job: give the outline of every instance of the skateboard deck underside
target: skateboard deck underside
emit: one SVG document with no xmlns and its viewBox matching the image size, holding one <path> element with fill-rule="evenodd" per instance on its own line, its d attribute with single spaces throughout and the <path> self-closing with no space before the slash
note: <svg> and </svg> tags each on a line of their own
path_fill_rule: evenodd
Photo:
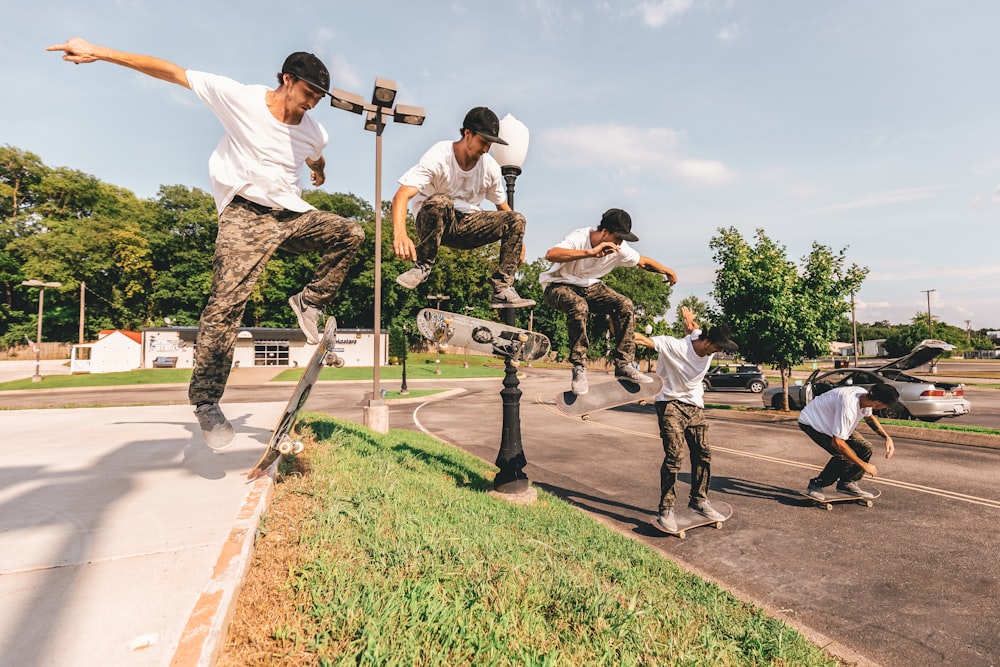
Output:
<svg viewBox="0 0 1000 667">
<path fill-rule="evenodd" d="M 675 508 L 675 516 L 678 527 L 678 531 L 669 531 L 660 525 L 655 516 L 651 520 L 651 524 L 661 532 L 677 536 L 683 540 L 686 536 L 686 532 L 691 529 L 702 526 L 712 525 L 717 528 L 722 528 L 722 524 L 732 516 L 733 510 L 729 504 L 722 501 L 711 500 L 712 507 L 726 517 L 720 522 L 709 518 L 687 507 Z"/>
<path fill-rule="evenodd" d="M 659 376 L 651 375 L 654 381 L 651 383 L 639 384 L 619 379 L 594 384 L 590 386 L 588 393 L 581 396 L 569 391 L 563 392 L 556 397 L 556 405 L 559 410 L 570 416 L 583 416 L 596 411 L 613 408 L 640 401 L 650 401 L 662 391 L 663 383 Z"/>
<path fill-rule="evenodd" d="M 327 363 L 328 354 L 335 356 L 332 350 L 335 344 L 337 328 L 335 319 L 331 316 L 327 321 L 323 336 L 306 366 L 303 374 L 296 386 L 273 432 L 266 449 L 257 463 L 248 474 L 248 479 L 252 480 L 263 475 L 282 453 L 279 449 L 288 438 L 295 425 L 299 413 L 306 402 L 322 369 Z"/>
<path fill-rule="evenodd" d="M 427 339 L 440 345 L 448 345 L 508 356 L 512 353 L 515 345 L 520 344 L 520 360 L 535 361 L 547 355 L 550 349 L 550 342 L 546 336 L 500 323 L 435 309 L 422 309 L 417 316 L 417 327 L 421 334 Z M 525 340 L 518 340 L 523 336 Z"/>
</svg>

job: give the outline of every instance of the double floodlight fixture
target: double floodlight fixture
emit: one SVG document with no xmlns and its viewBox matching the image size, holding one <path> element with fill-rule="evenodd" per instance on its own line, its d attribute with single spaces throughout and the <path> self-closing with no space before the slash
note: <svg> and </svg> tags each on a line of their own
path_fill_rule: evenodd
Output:
<svg viewBox="0 0 1000 667">
<path fill-rule="evenodd" d="M 371 103 L 366 104 L 361 96 L 344 90 L 334 88 L 331 92 L 331 106 L 357 114 L 366 113 L 364 129 L 380 134 L 384 128 L 387 117 L 392 117 L 394 122 L 420 126 L 426 117 L 423 107 L 400 105 L 393 107 L 397 92 L 396 82 L 387 79 L 376 78 Z"/>
</svg>

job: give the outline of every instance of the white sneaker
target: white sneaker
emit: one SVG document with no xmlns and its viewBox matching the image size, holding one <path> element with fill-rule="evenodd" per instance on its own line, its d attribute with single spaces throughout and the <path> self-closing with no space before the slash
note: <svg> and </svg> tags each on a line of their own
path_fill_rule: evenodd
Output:
<svg viewBox="0 0 1000 667">
<path fill-rule="evenodd" d="M 224 415 L 218 403 L 206 403 L 196 407 L 195 414 L 198 419 L 206 445 L 216 451 L 223 451 L 232 445 L 235 440 L 235 431 Z"/>
<path fill-rule="evenodd" d="M 674 509 L 669 509 L 660 513 L 654 521 L 663 529 L 670 532 L 678 532 L 678 526 L 676 520 Z"/>
<path fill-rule="evenodd" d="M 302 297 L 301 292 L 289 298 L 289 304 L 296 316 L 300 328 L 306 336 L 306 342 L 311 345 L 317 345 L 320 341 L 320 336 L 318 328 L 319 318 L 322 313 L 319 308 L 306 304 Z"/>
<path fill-rule="evenodd" d="M 417 263 L 409 270 L 396 277 L 396 282 L 403 287 L 409 289 L 413 289 L 424 282 L 429 276 L 432 269 L 432 265 L 428 264 Z"/>
<path fill-rule="evenodd" d="M 845 484 L 838 484 L 836 488 L 838 492 L 848 495 L 852 495 L 861 498 L 874 498 L 874 494 L 871 493 L 862 489 L 854 482 L 850 482 Z"/>
<path fill-rule="evenodd" d="M 520 296 L 513 287 L 506 287 L 495 292 L 492 298 L 491 308 L 508 308 L 531 307 L 536 305 L 535 301 Z"/>
<path fill-rule="evenodd" d="M 640 372 L 630 365 L 626 365 L 616 368 L 615 373 L 616 378 L 627 380 L 637 384 L 653 383 L 653 378 Z"/>
<path fill-rule="evenodd" d="M 689 508 L 697 512 L 714 521 L 725 521 L 726 517 L 722 514 L 713 508 L 708 500 L 703 500 L 701 501 L 694 501 L 689 504 Z"/>
<path fill-rule="evenodd" d="M 586 368 L 583 366 L 573 366 L 572 371 L 571 389 L 574 394 L 579 395 L 584 395 L 588 393 L 589 389 L 586 372 Z"/>
</svg>

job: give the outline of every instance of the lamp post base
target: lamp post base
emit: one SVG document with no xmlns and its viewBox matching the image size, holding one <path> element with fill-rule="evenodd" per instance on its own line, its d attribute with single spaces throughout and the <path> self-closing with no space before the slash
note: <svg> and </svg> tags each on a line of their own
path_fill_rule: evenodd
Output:
<svg viewBox="0 0 1000 667">
<path fill-rule="evenodd" d="M 385 434 L 389 432 L 389 408 L 382 400 L 371 400 L 363 409 L 363 425 L 379 433 Z"/>
<path fill-rule="evenodd" d="M 494 481 L 494 492 L 506 495 L 519 495 L 527 492 L 531 489 L 530 482 L 523 470 L 526 462 L 521 441 L 519 403 L 522 393 L 519 388 L 519 381 L 517 377 L 517 368 L 509 357 L 505 362 L 505 376 L 503 382 L 504 389 L 500 392 L 503 405 L 503 415 L 502 436 L 498 456 L 495 463 L 499 469 Z"/>
</svg>

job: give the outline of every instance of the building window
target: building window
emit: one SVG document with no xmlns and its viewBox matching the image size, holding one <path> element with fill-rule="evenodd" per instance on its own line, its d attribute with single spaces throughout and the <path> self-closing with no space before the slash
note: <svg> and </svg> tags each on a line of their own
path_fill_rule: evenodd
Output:
<svg viewBox="0 0 1000 667">
<path fill-rule="evenodd" d="M 254 366 L 289 366 L 289 342 L 286 340 L 255 340 L 254 351 Z"/>
</svg>

